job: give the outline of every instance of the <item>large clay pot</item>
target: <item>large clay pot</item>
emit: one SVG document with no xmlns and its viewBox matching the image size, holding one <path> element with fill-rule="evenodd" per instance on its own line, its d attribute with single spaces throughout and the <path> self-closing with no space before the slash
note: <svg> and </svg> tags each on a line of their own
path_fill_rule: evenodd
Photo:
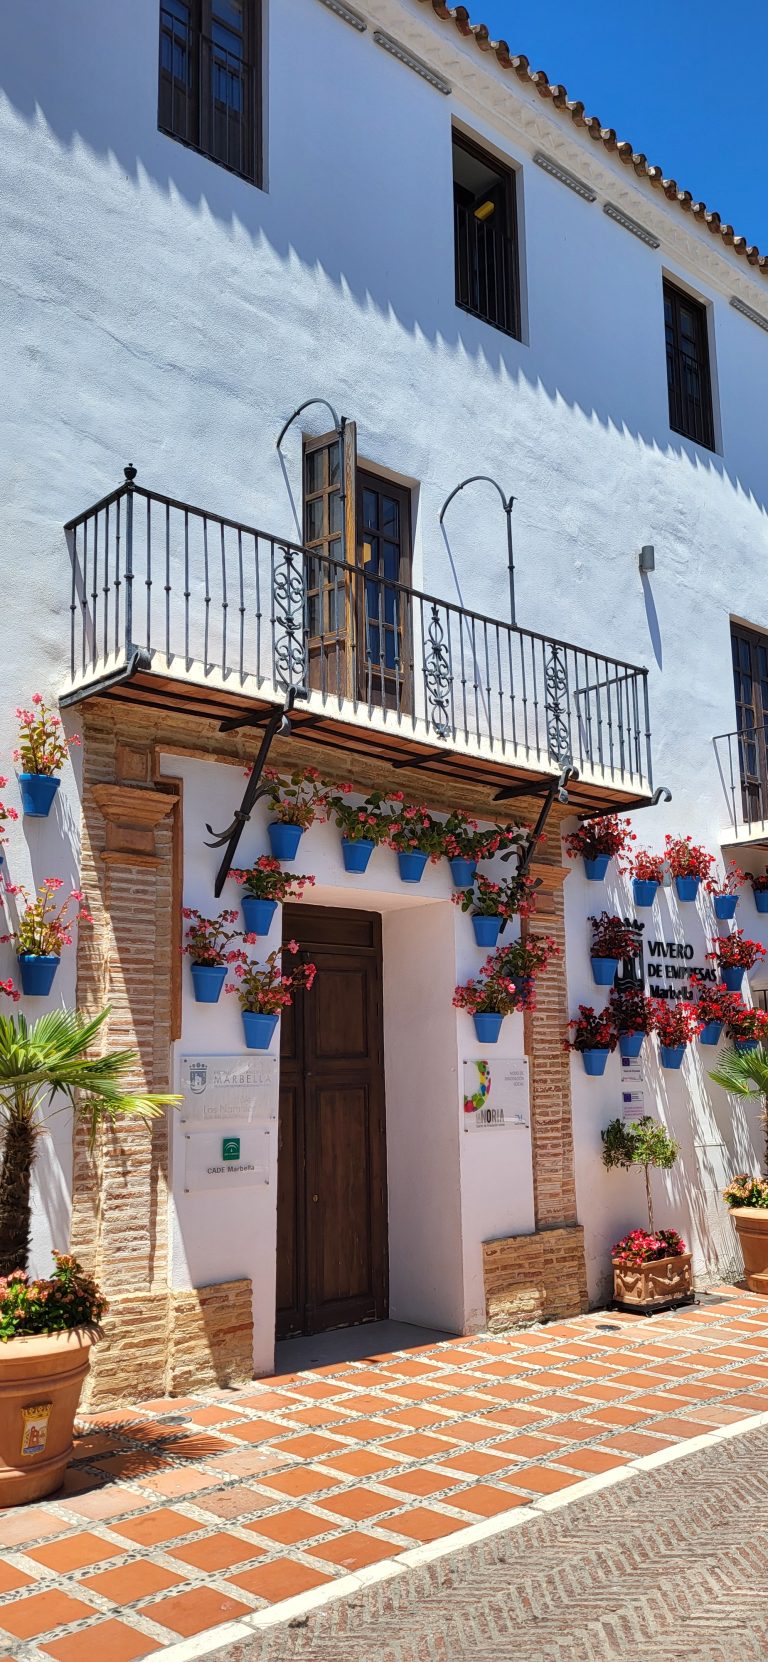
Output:
<svg viewBox="0 0 768 1662">
<path fill-rule="evenodd" d="M 0 1507 L 14 1506 L 39 1499 L 60 1487 L 73 1450 L 73 1426 L 82 1388 L 89 1366 L 89 1352 L 96 1333 L 86 1329 L 73 1329 L 61 1332 L 15 1338 L 0 1345 Z"/>
<path fill-rule="evenodd" d="M 737 1207 L 731 1209 L 730 1214 L 736 1228 L 744 1261 L 746 1283 L 749 1290 L 761 1294 L 768 1294 L 768 1209 L 756 1207 Z"/>
<path fill-rule="evenodd" d="M 643 1314 L 649 1314 L 693 1301 L 691 1273 L 691 1255 L 687 1253 L 645 1263 L 635 1269 L 613 1262 L 614 1304 L 621 1308 Z"/>
</svg>

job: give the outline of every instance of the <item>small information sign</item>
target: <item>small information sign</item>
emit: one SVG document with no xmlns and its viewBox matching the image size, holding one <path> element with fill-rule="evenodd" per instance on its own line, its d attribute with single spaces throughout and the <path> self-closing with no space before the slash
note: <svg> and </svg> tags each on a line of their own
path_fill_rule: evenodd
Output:
<svg viewBox="0 0 768 1662">
<path fill-rule="evenodd" d="M 238 1136 L 225 1136 L 213 1131 L 189 1133 L 184 1138 L 185 1155 L 184 1192 L 219 1190 L 228 1195 L 249 1187 L 269 1183 L 271 1132 L 267 1126 L 249 1128 Z"/>
<path fill-rule="evenodd" d="M 527 1058 L 494 1058 L 477 1059 L 464 1062 L 464 1091 L 463 1120 L 465 1132 L 528 1128 L 530 1123 L 528 1066 Z"/>
<path fill-rule="evenodd" d="M 257 1120 L 275 1120 L 277 1112 L 278 1084 L 278 1058 L 274 1056 L 241 1055 L 185 1056 L 181 1058 L 179 1087 L 184 1098 L 179 1117 L 182 1124 L 209 1125 L 216 1122 L 231 1123 L 250 1123 Z"/>
</svg>

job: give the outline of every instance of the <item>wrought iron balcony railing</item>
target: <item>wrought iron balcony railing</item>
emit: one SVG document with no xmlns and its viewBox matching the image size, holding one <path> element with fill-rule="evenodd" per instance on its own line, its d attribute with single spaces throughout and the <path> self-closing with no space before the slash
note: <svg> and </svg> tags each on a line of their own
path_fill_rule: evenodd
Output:
<svg viewBox="0 0 768 1662">
<path fill-rule="evenodd" d="M 739 840 L 746 840 L 768 831 L 768 722 L 762 726 L 753 726 L 717 736 L 713 740 L 718 769 L 735 838 Z"/>
<path fill-rule="evenodd" d="M 382 577 L 372 566 L 340 563 L 284 540 L 129 482 L 67 524 L 72 569 L 70 693 L 96 686 L 125 669 L 139 653 L 145 666 L 164 677 L 274 700 L 291 687 L 306 693 L 308 709 L 354 722 L 536 770 L 573 765 L 622 791 L 644 794 L 652 783 L 646 670 L 485 616 Z"/>
</svg>

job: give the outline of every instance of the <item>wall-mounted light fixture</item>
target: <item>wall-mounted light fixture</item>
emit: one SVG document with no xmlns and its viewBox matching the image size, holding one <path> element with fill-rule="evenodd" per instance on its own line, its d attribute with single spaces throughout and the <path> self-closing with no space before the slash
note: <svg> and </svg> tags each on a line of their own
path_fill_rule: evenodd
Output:
<svg viewBox="0 0 768 1662">
<path fill-rule="evenodd" d="M 443 95 L 449 95 L 452 91 L 452 85 L 425 62 L 381 29 L 375 29 L 373 36 L 374 42 L 425 80 Z"/>
<path fill-rule="evenodd" d="M 642 545 L 639 556 L 639 569 L 641 573 L 648 573 L 655 570 L 655 550 L 654 545 Z"/>
<path fill-rule="evenodd" d="M 534 162 L 553 177 L 573 191 L 587 202 L 595 202 L 597 193 L 569 171 L 541 152 L 536 152 L 533 157 Z"/>
<path fill-rule="evenodd" d="M 768 317 L 754 309 L 744 302 L 737 296 L 730 297 L 730 305 L 742 315 L 764 330 L 768 331 Z"/>
<path fill-rule="evenodd" d="M 352 7 L 346 4 L 344 0 L 320 0 L 324 5 L 337 16 L 359 32 L 366 32 L 367 24 L 363 17 Z"/>
<path fill-rule="evenodd" d="M 652 249 L 658 249 L 661 241 L 651 233 L 641 224 L 610 202 L 605 202 L 603 209 L 605 214 Z"/>
</svg>

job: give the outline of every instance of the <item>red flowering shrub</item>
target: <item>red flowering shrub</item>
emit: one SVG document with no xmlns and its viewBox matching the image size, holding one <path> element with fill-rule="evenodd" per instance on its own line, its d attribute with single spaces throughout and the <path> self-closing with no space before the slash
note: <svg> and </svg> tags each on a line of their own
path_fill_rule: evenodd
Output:
<svg viewBox="0 0 768 1662">
<path fill-rule="evenodd" d="M 8 821 L 17 821 L 19 817 L 17 810 L 13 807 L 7 807 L 0 801 L 0 826 Z M 0 789 L 5 789 L 9 781 L 4 777 L 0 776 Z M 4 844 L 7 839 L 2 831 L 0 831 L 0 845 Z"/>
<path fill-rule="evenodd" d="M 666 1048 L 674 1048 L 688 1044 L 696 1038 L 701 1029 L 702 1024 L 698 1006 L 682 1001 L 674 1003 L 659 998 L 652 1001 L 653 1011 L 653 1030 L 657 1033 L 660 1044 Z"/>
<path fill-rule="evenodd" d="M 568 1026 L 574 1030 L 572 1039 L 565 1038 L 564 1049 L 582 1052 L 597 1049 L 607 1049 L 613 1052 L 617 1043 L 617 1035 L 611 1012 L 608 1008 L 596 1013 L 593 1007 L 580 1005 L 578 1017 L 571 1020 Z"/>
<path fill-rule="evenodd" d="M 672 877 L 698 877 L 705 880 L 709 877 L 715 858 L 702 847 L 694 843 L 690 837 L 674 837 L 667 833 L 665 840 L 665 858 Z"/>
<path fill-rule="evenodd" d="M 525 876 L 515 876 L 496 882 L 482 874 L 477 874 L 472 888 L 455 891 L 451 899 L 464 911 L 481 916 L 498 916 L 508 921 L 515 915 L 528 916 L 535 908 L 537 891 L 541 881 Z"/>
<path fill-rule="evenodd" d="M 516 984 L 506 972 L 500 960 L 503 954 L 495 953 L 487 959 L 477 978 L 457 986 L 454 991 L 453 1002 L 454 1007 L 466 1010 L 469 1014 L 494 1013 L 506 1015 L 523 1006 Z"/>
<path fill-rule="evenodd" d="M 267 794 L 271 815 L 279 822 L 301 826 L 303 831 L 309 829 L 316 819 L 324 816 L 326 808 L 326 797 L 318 769 L 305 766 L 284 779 L 274 768 L 264 768 L 263 777 L 269 787 Z"/>
<path fill-rule="evenodd" d="M 616 959 L 633 958 L 638 953 L 638 938 L 636 933 L 617 916 L 604 912 L 598 917 L 590 916 L 589 921 L 592 925 L 592 941 L 590 949 L 591 955 L 595 957 Z"/>
<path fill-rule="evenodd" d="M 343 838 L 348 841 L 366 840 L 378 844 L 385 839 L 387 826 L 386 799 L 383 792 L 373 791 L 359 803 L 351 803 L 345 799 L 354 788 L 350 785 L 341 785 L 341 795 L 331 794 L 327 797 L 327 808 Z"/>
<path fill-rule="evenodd" d="M 645 849 L 632 850 L 627 860 L 623 863 L 622 868 L 628 875 L 642 881 L 654 882 L 659 884 L 663 882 L 665 863 L 664 856 Z"/>
<path fill-rule="evenodd" d="M 612 1260 L 615 1265 L 627 1268 L 638 1268 L 646 1263 L 681 1255 L 686 1252 L 686 1245 L 677 1231 L 670 1229 L 656 1231 L 652 1233 L 642 1229 L 637 1229 L 630 1232 L 612 1248 Z"/>
<path fill-rule="evenodd" d="M 648 1034 L 654 1030 L 654 1001 L 640 989 L 623 991 L 613 989 L 610 994 L 608 1008 L 616 1033 L 620 1035 L 643 1033 Z"/>
<path fill-rule="evenodd" d="M 77 1260 L 69 1255 L 54 1252 L 55 1267 L 51 1278 L 30 1281 L 26 1271 L 18 1270 L 0 1279 L 0 1342 L 6 1342 L 18 1336 L 54 1332 L 97 1325 L 108 1309 L 107 1302 L 94 1280 L 85 1274 Z"/>
<path fill-rule="evenodd" d="M 748 873 L 748 879 L 755 893 L 763 892 L 768 889 L 768 867 L 765 872 L 761 874 Z"/>
<path fill-rule="evenodd" d="M 245 960 L 245 954 L 240 950 L 231 948 L 231 942 L 241 939 L 241 931 L 228 929 L 228 925 L 239 921 L 239 914 L 235 911 L 223 911 L 211 920 L 193 908 L 182 908 L 182 915 L 191 925 L 185 932 L 184 954 L 189 956 L 193 964 L 209 967 L 219 966 Z"/>
<path fill-rule="evenodd" d="M 279 861 L 271 856 L 263 855 L 249 868 L 232 868 L 229 874 L 232 879 L 245 889 L 248 895 L 254 898 L 275 900 L 280 903 L 301 899 L 305 886 L 313 886 L 316 878 L 311 875 L 295 875 L 284 872 Z"/>
<path fill-rule="evenodd" d="M 0 936 L 0 942 L 12 941 L 17 953 L 38 956 L 48 955 L 60 957 L 63 946 L 72 944 L 71 930 L 76 922 L 92 923 L 93 919 L 85 906 L 83 892 L 74 888 L 61 905 L 53 898 L 64 885 L 62 879 L 50 877 L 44 879 L 33 901 L 30 901 L 26 890 L 20 885 L 6 885 L 5 893 L 9 896 L 21 895 L 26 905 L 14 932 Z M 73 904 L 78 908 L 74 916 L 70 915 L 70 909 Z"/>
<path fill-rule="evenodd" d="M 432 862 L 439 860 L 445 852 L 445 835 L 442 823 L 434 818 L 424 805 L 406 805 L 400 802 L 391 812 L 385 821 L 385 840 L 389 847 L 399 853 L 419 852 L 428 854 Z M 397 802 L 397 792 L 390 800 Z"/>
<path fill-rule="evenodd" d="M 234 967 L 236 982 L 227 984 L 225 992 L 237 994 L 242 1011 L 269 1015 L 280 1014 L 282 1010 L 292 1004 L 295 992 L 300 989 L 311 990 L 317 971 L 313 963 L 298 965 L 290 974 L 283 973 L 280 950 L 276 949 L 268 954 L 264 965 L 248 961 L 236 963 Z M 284 944 L 282 954 L 299 952 L 299 942 L 292 941 Z"/>
<path fill-rule="evenodd" d="M 614 857 L 628 850 L 636 836 L 627 822 L 615 816 L 608 816 L 603 818 L 587 821 L 574 832 L 567 835 L 564 840 L 567 852 L 573 858 L 580 856 L 589 860 L 602 856 Z"/>
<path fill-rule="evenodd" d="M 707 878 L 705 885 L 706 891 L 714 896 L 730 896 L 738 894 L 745 881 L 745 875 L 733 862 L 729 862 L 723 875 L 716 873 Z"/>
<path fill-rule="evenodd" d="M 741 1040 L 756 1040 L 762 1044 L 768 1043 L 768 1012 L 744 1004 L 739 995 L 733 995 L 733 1002 L 727 1015 L 725 1025 L 726 1037 L 732 1041 Z"/>
<path fill-rule="evenodd" d="M 722 967 L 740 967 L 748 971 L 766 954 L 766 950 L 760 943 L 744 938 L 742 930 L 736 930 L 728 935 L 715 937 L 713 941 L 713 950 L 706 954 L 707 960 L 712 960 Z"/>
<path fill-rule="evenodd" d="M 712 1023 L 724 1023 L 729 1019 L 733 1009 L 741 1003 L 740 994 L 727 991 L 722 985 L 713 986 L 694 975 L 691 979 L 696 1001 L 695 1006 L 699 1020 L 703 1026 Z"/>
<path fill-rule="evenodd" d="M 20 723 L 18 747 L 13 751 L 13 759 L 26 773 L 51 775 L 59 772 L 67 759 L 70 747 L 81 743 L 77 734 L 68 739 L 62 733 L 60 719 L 51 714 L 40 693 L 34 693 L 31 700 L 33 711 L 17 708 L 16 715 Z"/>
</svg>

